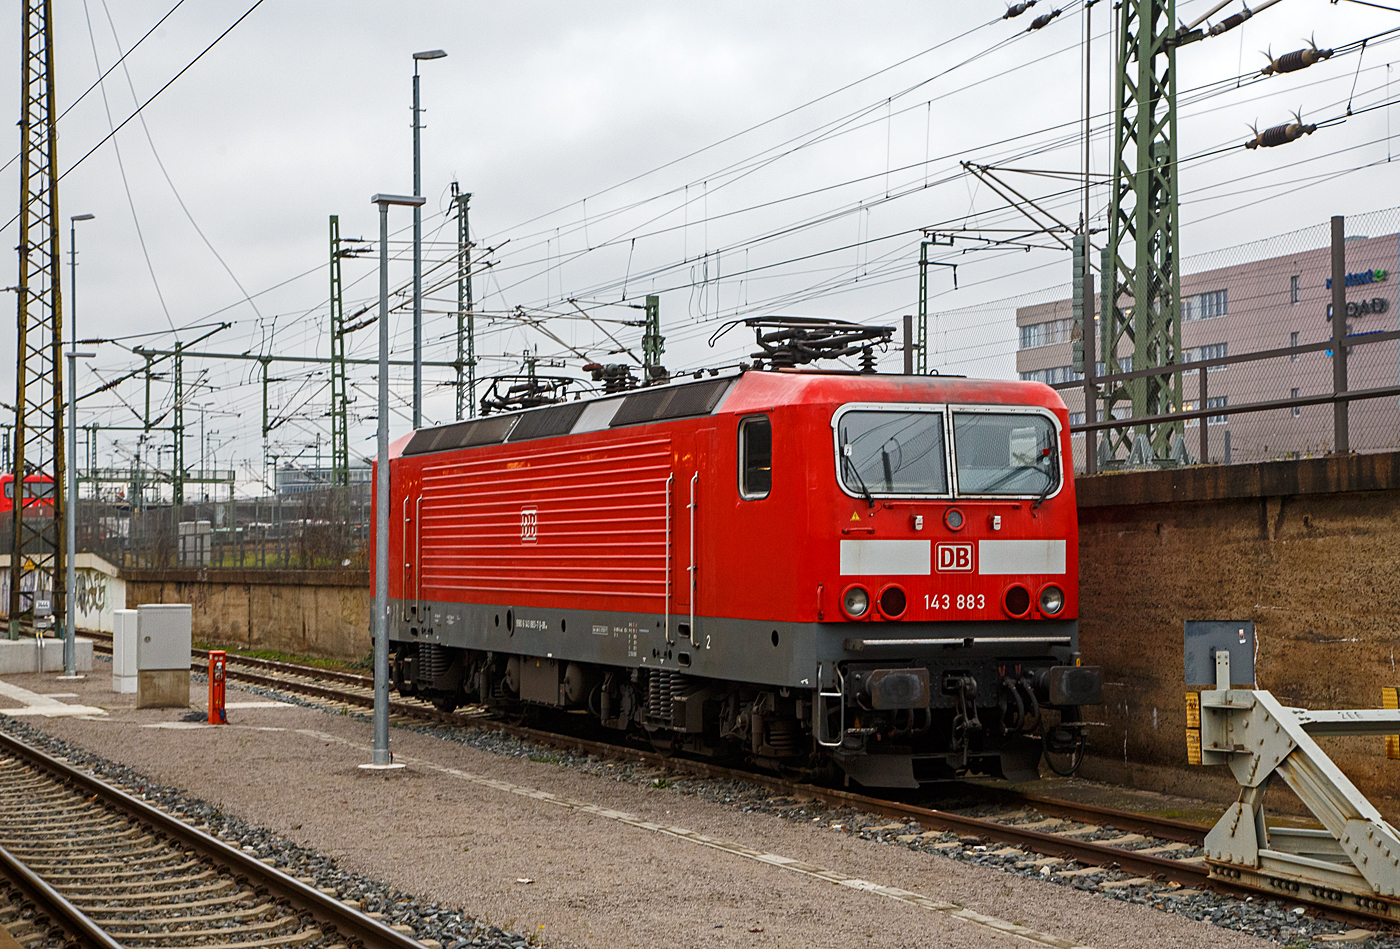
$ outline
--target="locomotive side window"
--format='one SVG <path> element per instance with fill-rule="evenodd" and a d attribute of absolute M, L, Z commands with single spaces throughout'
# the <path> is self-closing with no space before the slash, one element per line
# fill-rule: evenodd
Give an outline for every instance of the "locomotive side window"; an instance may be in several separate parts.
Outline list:
<path fill-rule="evenodd" d="M 960 495 L 1048 496 L 1059 484 L 1060 475 L 1057 433 L 1050 419 L 1038 414 L 1016 413 L 962 412 L 954 411 L 953 416 L 954 445 Z"/>
<path fill-rule="evenodd" d="M 849 492 L 859 495 L 939 495 L 949 493 L 945 445 L 944 414 L 940 412 L 851 411 L 840 416 L 838 424 L 838 469 L 842 483 Z"/>
<path fill-rule="evenodd" d="M 739 427 L 739 461 L 740 495 L 745 499 L 760 499 L 768 496 L 771 490 L 772 476 L 772 435 L 770 419 L 766 416 L 755 416 L 741 420 Z"/>

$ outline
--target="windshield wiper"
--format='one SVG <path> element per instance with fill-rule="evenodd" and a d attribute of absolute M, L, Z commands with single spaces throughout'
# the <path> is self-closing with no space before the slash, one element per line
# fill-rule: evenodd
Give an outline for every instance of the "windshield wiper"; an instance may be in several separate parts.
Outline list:
<path fill-rule="evenodd" d="M 849 455 L 846 455 L 843 450 L 842 459 L 844 465 L 851 475 L 853 475 L 866 502 L 869 508 L 874 508 L 872 495 Z"/>
<path fill-rule="evenodd" d="M 1058 473 L 1058 455 L 1051 455 L 1052 473 L 1047 473 L 1047 484 L 1035 501 L 1032 506 L 1032 510 L 1036 510 L 1047 498 L 1052 489 L 1056 486 L 1059 480 Z"/>
<path fill-rule="evenodd" d="M 1027 472 L 1036 472 L 1046 476 L 1050 483 L 1054 484 L 1054 479 L 1036 464 L 1020 464 L 1006 471 L 1003 475 L 993 482 L 979 487 L 975 493 L 983 494 L 991 492 L 995 488 L 999 487 L 1018 475 Z"/>

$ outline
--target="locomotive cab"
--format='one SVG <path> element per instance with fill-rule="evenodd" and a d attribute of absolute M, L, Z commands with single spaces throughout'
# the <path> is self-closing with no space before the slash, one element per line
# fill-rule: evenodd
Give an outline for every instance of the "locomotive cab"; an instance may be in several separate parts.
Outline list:
<path fill-rule="evenodd" d="M 823 665 L 816 737 L 849 776 L 863 783 L 910 785 L 972 771 L 1017 779 L 1034 778 L 1043 747 L 1072 764 L 1084 741 L 1077 707 L 1101 701 L 1098 671 L 1077 665 L 1077 565 L 1068 561 L 1077 546 L 1075 515 L 1064 456 L 1065 426 L 1052 405 L 1001 403 L 848 402 L 833 412 L 835 513 L 841 520 L 838 562 L 832 588 L 839 591 L 837 627 L 824 635 L 841 642 Z"/>
<path fill-rule="evenodd" d="M 1042 753 L 1060 771 L 1076 766 L 1085 744 L 1081 708 L 1101 700 L 1099 670 L 1081 665 L 1078 650 L 1078 540 L 1066 409 L 1054 391 L 1040 384 L 781 368 L 678 381 L 421 430 L 393 444 L 390 465 L 390 639 L 395 687 L 448 710 L 468 701 L 508 710 L 534 709 L 646 736 L 661 747 L 845 777 L 867 786 L 911 786 L 968 773 L 1034 778 Z"/>

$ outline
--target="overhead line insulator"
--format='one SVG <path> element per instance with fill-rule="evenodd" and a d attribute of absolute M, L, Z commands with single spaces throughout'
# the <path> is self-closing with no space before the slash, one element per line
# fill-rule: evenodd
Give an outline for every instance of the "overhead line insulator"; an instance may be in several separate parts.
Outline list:
<path fill-rule="evenodd" d="M 1320 49 L 1313 43 L 1310 47 L 1286 53 L 1276 59 L 1270 57 L 1270 63 L 1261 69 L 1261 75 L 1267 76 L 1297 71 L 1332 57 L 1334 53 L 1334 49 Z"/>
<path fill-rule="evenodd" d="M 1020 16 L 1034 6 L 1039 0 L 1022 0 L 1011 5 L 1003 15 L 1002 19 L 1009 19 Z"/>
<path fill-rule="evenodd" d="M 1245 143 L 1245 148 L 1254 149 L 1261 147 L 1275 147 L 1292 142 L 1306 135 L 1312 134 L 1317 128 L 1317 124 L 1306 124 L 1302 122 L 1300 115 L 1295 115 L 1295 121 L 1268 128 L 1262 133 L 1256 132 L 1255 137 Z"/>
<path fill-rule="evenodd" d="M 1048 13 L 1043 14 L 1034 19 L 1025 32 L 1030 32 L 1040 30 L 1046 26 L 1063 12 L 1061 9 L 1056 9 Z"/>
<path fill-rule="evenodd" d="M 1222 34 L 1242 24 L 1253 16 L 1252 11 L 1246 9 L 1238 13 L 1234 14 L 1209 28 L 1207 35 L 1214 37 Z"/>

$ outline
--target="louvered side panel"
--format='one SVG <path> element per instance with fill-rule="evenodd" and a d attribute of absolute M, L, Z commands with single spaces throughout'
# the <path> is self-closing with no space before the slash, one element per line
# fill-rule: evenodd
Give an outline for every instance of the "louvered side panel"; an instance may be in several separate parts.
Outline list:
<path fill-rule="evenodd" d="M 649 598 L 659 611 L 666 589 L 667 479 L 673 469 L 670 438 L 639 440 L 580 449 L 493 451 L 491 457 L 426 466 L 423 475 L 421 571 L 425 598 L 464 600 L 498 598 L 502 593 Z"/>

